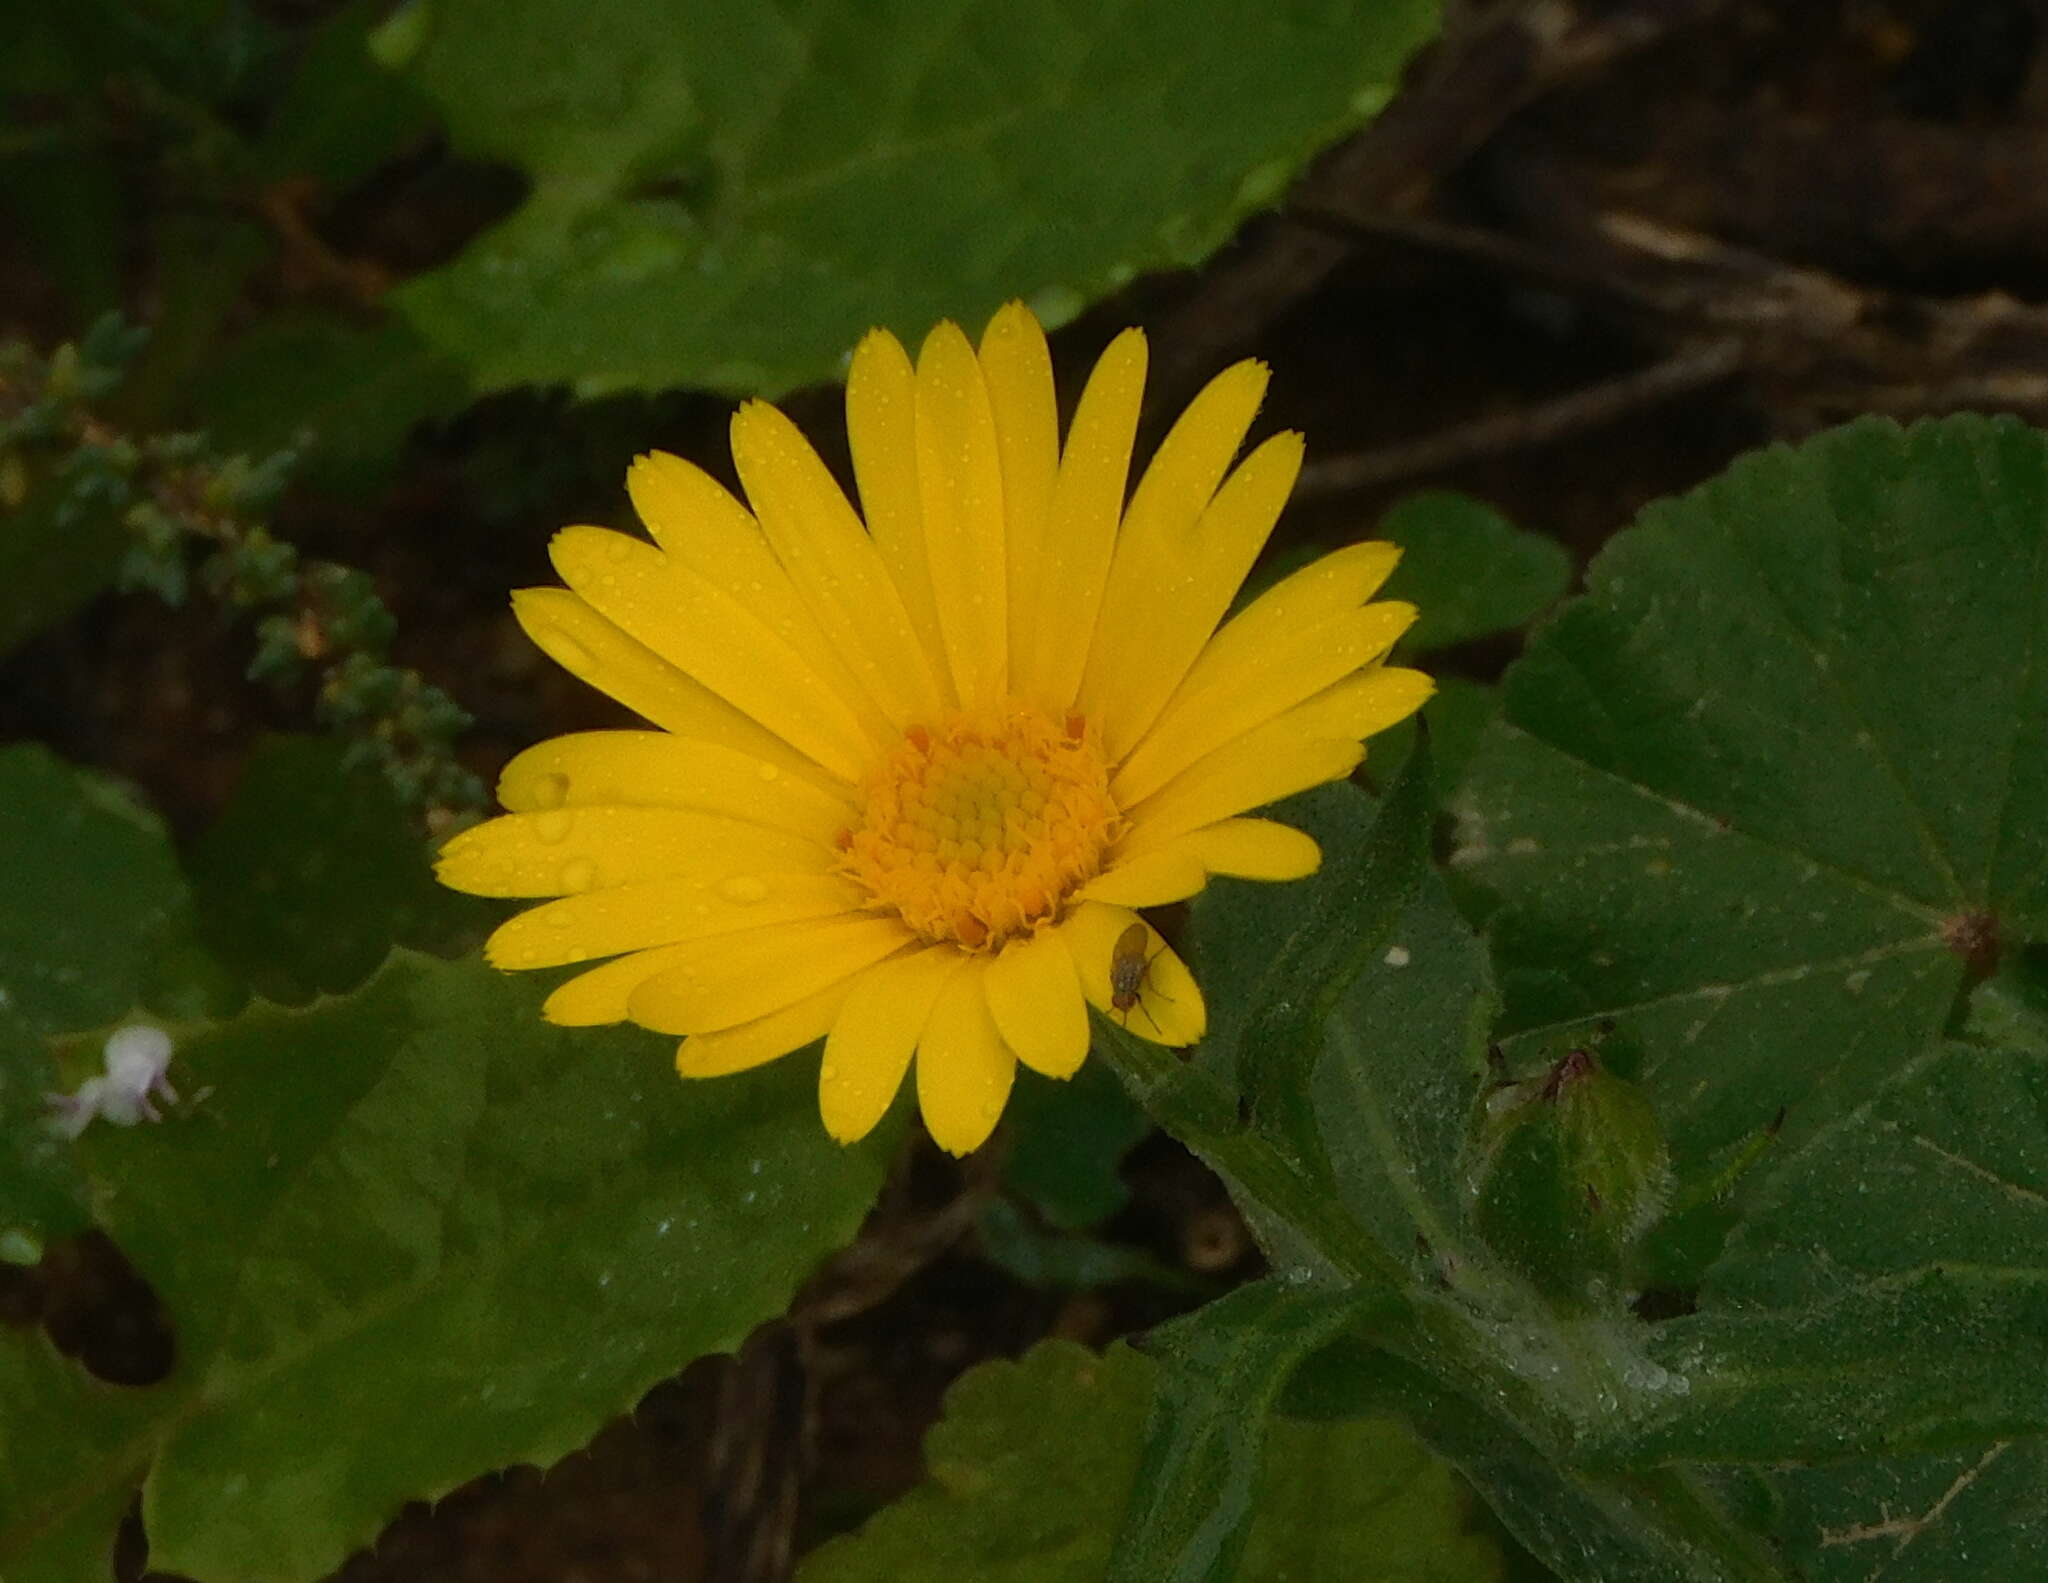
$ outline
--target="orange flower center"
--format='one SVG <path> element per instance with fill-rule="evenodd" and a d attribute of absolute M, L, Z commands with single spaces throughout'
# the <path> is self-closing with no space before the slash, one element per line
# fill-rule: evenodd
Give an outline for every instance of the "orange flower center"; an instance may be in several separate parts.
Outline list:
<path fill-rule="evenodd" d="M 1057 725 L 1034 705 L 1011 701 L 997 707 L 956 714 L 932 729 L 915 726 L 868 780 L 863 821 L 838 836 L 846 870 L 925 939 L 987 952 L 1056 918 L 1067 897 L 1096 874 L 1121 825 L 1097 742 L 1078 714 Z"/>

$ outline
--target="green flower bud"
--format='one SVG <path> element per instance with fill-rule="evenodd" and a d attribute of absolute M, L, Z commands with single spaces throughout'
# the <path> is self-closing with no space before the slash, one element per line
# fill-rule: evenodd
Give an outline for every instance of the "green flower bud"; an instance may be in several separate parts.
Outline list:
<path fill-rule="evenodd" d="M 1634 1249 L 1662 1212 L 1672 1183 L 1668 1149 L 1654 1111 L 1640 1087 L 1603 1067 L 1591 1050 L 1574 1047 L 1538 1078 L 1502 1085 L 1488 1098 L 1480 1124 L 1480 1159 L 1473 1186 L 1476 1222 L 1483 1236 L 1508 1262 L 1556 1296 L 1581 1297 L 1591 1282 L 1613 1283 L 1625 1276 Z"/>

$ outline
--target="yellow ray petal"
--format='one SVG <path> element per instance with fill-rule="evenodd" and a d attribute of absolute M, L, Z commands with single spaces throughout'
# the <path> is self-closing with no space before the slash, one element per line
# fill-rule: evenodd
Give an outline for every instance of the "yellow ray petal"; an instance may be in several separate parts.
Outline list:
<path fill-rule="evenodd" d="M 1121 757 L 1139 733 L 1117 715 L 1127 687 L 1145 677 L 1152 623 L 1146 618 L 1163 591 L 1181 582 L 1191 531 L 1220 485 L 1261 401 L 1269 374 L 1263 364 L 1245 361 L 1214 378 L 1169 431 L 1138 486 L 1118 536 L 1093 645 L 1078 697 L 1082 713 L 1102 721 L 1111 756 Z"/>
<path fill-rule="evenodd" d="M 559 809 L 497 817 L 451 838 L 438 855 L 437 872 L 443 884 L 478 895 L 516 897 L 568 895 L 672 875 L 708 871 L 719 877 L 757 872 L 824 872 L 836 855 L 805 838 L 763 826 L 682 809 L 610 806 Z"/>
<path fill-rule="evenodd" d="M 754 756 L 822 786 L 844 786 L 844 782 L 617 627 L 575 594 L 557 587 L 517 590 L 512 597 L 513 613 L 533 642 L 568 672 L 615 699 L 654 724 L 683 737 L 715 742 Z"/>
<path fill-rule="evenodd" d="M 1372 665 L 1330 687 L 1280 717 L 1304 736 L 1367 738 L 1412 715 L 1435 691 L 1435 682 L 1426 674 L 1408 668 Z"/>
<path fill-rule="evenodd" d="M 1013 652 L 1040 620 L 1039 594 L 1051 505 L 1059 463 L 1058 419 L 1051 358 L 1043 331 L 1029 310 L 1014 301 L 999 311 L 984 330 L 979 350 L 992 415 L 1000 464 L 1009 597 L 1007 625 Z"/>
<path fill-rule="evenodd" d="M 854 351 L 845 398 L 848 436 L 863 517 L 880 556 L 899 592 L 944 705 L 956 704 L 925 552 L 916 440 L 915 371 L 903 347 L 887 330 L 870 330 Z"/>
<path fill-rule="evenodd" d="M 1116 772 L 1112 792 L 1120 804 L 1133 806 L 1204 755 L 1281 714 L 1386 653 L 1417 616 L 1415 607 L 1401 602 L 1382 602 L 1342 613 L 1274 640 L 1256 653 L 1243 654 L 1231 666 L 1212 666 L 1204 655 L 1147 737 Z"/>
<path fill-rule="evenodd" d="M 666 554 L 739 602 L 792 647 L 839 698 L 860 715 L 870 734 L 887 733 L 889 724 L 845 663 L 842 653 L 813 616 L 755 519 L 722 485 L 686 459 L 656 451 L 637 458 L 628 471 L 627 488 L 638 515 Z"/>
<path fill-rule="evenodd" d="M 1098 360 L 1081 398 L 1062 453 L 1052 501 L 1037 596 L 1038 618 L 1030 630 L 1012 633 L 1014 681 L 1019 692 L 1058 716 L 1073 706 L 1088 661 L 1122 513 L 1147 364 L 1146 342 L 1141 331 L 1129 328 L 1117 337 Z"/>
<path fill-rule="evenodd" d="M 1255 449 L 1220 488 L 1184 542 L 1166 547 L 1158 563 L 1150 600 L 1134 599 L 1121 609 L 1129 627 L 1122 650 L 1131 662 L 1121 674 L 1104 673 L 1101 722 L 1109 752 L 1116 757 L 1142 738 L 1209 640 L 1278 519 L 1298 473 L 1302 455 L 1302 437 L 1292 432 L 1273 436 Z"/>
<path fill-rule="evenodd" d="M 567 897 L 525 911 L 497 928 L 485 944 L 486 959 L 501 969 L 518 970 L 559 966 L 737 930 L 855 912 L 863 899 L 857 888 L 837 876 L 814 873 L 720 876 L 709 869 Z"/>
<path fill-rule="evenodd" d="M 678 1074 L 686 1078 L 709 1078 L 729 1075 L 757 1067 L 823 1038 L 832 1026 L 853 985 L 844 980 L 758 1018 L 726 1029 L 691 1035 L 680 1042 L 675 1059 Z"/>
<path fill-rule="evenodd" d="M 984 984 L 990 1011 L 1000 1036 L 1024 1064 L 1051 1078 L 1070 1078 L 1087 1056 L 1090 1038 L 1086 1007 L 1069 952 L 1049 929 L 1011 942 L 985 969 Z"/>
<path fill-rule="evenodd" d="M 1135 858 L 1118 860 L 1079 893 L 1086 899 L 1131 908 L 1161 906 L 1188 898 L 1202 890 L 1209 872 L 1191 850 L 1177 844 L 1151 851 Z"/>
<path fill-rule="evenodd" d="M 687 942 L 677 947 L 678 956 L 665 972 L 643 983 L 629 998 L 630 1018 L 660 1033 L 691 1034 L 714 1031 L 768 1014 L 842 980 L 911 943 L 914 937 L 897 918 L 830 918 L 782 925 Z"/>
<path fill-rule="evenodd" d="M 1176 837 L 1349 774 L 1363 758 L 1363 749 L 1356 739 L 1303 738 L 1284 717 L 1241 738 L 1197 762 L 1147 800 L 1126 812 L 1131 824 L 1120 851 L 1131 860 L 1162 848 Z"/>
<path fill-rule="evenodd" d="M 935 1000 L 946 982 L 967 963 L 965 954 L 946 946 L 889 958 L 855 979 L 830 1032 L 820 1069 L 819 1094 L 821 1114 L 828 1134 L 844 1144 L 859 1140 L 875 1127 L 900 1087 Z"/>
<path fill-rule="evenodd" d="M 501 772 L 497 797 L 509 812 L 537 812 L 560 806 L 628 805 L 688 808 L 776 828 L 826 843 L 854 816 L 851 803 L 783 772 L 776 764 L 723 746 L 657 732 L 595 730 L 549 739 L 516 755 Z"/>
<path fill-rule="evenodd" d="M 1292 881 L 1313 874 L 1320 866 L 1322 852 L 1317 842 L 1297 828 L 1269 820 L 1237 817 L 1191 832 L 1174 845 L 1188 847 L 1211 874 L 1266 881 Z"/>
<path fill-rule="evenodd" d="M 981 366 L 959 326 L 944 321 L 926 338 L 916 372 L 916 441 L 925 547 L 948 664 L 958 698 L 964 707 L 987 706 L 1007 691 L 1007 578 L 1002 477 L 993 418 Z"/>
<path fill-rule="evenodd" d="M 1401 558 L 1400 547 L 1380 540 L 1344 546 L 1280 580 L 1257 597 L 1218 631 L 1203 653 L 1196 669 L 1234 666 L 1289 635 L 1365 604 L 1387 579 Z"/>
<path fill-rule="evenodd" d="M 675 963 L 678 952 L 674 945 L 641 951 L 604 964 L 563 982 L 549 995 L 541 1010 L 547 1021 L 566 1026 L 591 1026 L 624 1022 L 628 1015 L 627 1003 L 633 989 Z"/>
<path fill-rule="evenodd" d="M 915 721 L 931 719 L 941 703 L 933 671 L 885 562 L 837 483 L 807 440 L 784 414 L 766 402 L 743 404 L 731 422 L 732 455 L 757 518 L 797 590 L 826 635 L 885 716 L 899 729 Z"/>
<path fill-rule="evenodd" d="M 732 597 L 646 543 L 626 535 L 595 527 L 570 527 L 557 532 L 549 548 L 554 565 L 569 587 L 610 621 L 829 770 L 850 781 L 866 772 L 877 745 L 856 715 L 794 649 Z"/>
<path fill-rule="evenodd" d="M 1055 933 L 1066 943 L 1087 1000 L 1133 1032 L 1156 1043 L 1182 1047 L 1199 1041 L 1206 1029 L 1206 1010 L 1198 986 L 1182 961 L 1147 924 L 1147 967 L 1139 988 L 1139 1004 L 1126 1015 L 1115 1010 L 1108 971 L 1118 941 L 1131 924 L 1144 922 L 1127 908 L 1087 902 L 1070 913 Z"/>
<path fill-rule="evenodd" d="M 938 1146 L 957 1156 L 971 1152 L 987 1139 L 999 1119 L 1014 1080 L 1016 1058 L 1001 1039 L 990 1012 L 983 983 L 983 963 L 976 959 L 947 981 L 935 1000 L 917 1048 L 916 1071 L 919 1105 L 928 1131 Z"/>

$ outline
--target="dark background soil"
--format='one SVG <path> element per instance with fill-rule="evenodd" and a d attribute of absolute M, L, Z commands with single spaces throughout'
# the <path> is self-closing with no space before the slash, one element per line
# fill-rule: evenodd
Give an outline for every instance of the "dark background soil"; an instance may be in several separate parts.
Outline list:
<path fill-rule="evenodd" d="M 1276 369 L 1268 418 L 1307 432 L 1312 463 L 1283 532 L 1297 545 L 1359 538 L 1392 500 L 1421 485 L 1458 487 L 1587 557 L 1649 500 L 1696 485 L 1743 449 L 1872 410 L 1910 417 L 1971 407 L 2041 418 L 2048 396 L 2048 0 L 1468 0 L 1376 126 L 1323 158 L 1290 198 L 1199 273 L 1145 280 L 1055 337 L 1055 361 L 1073 378 L 1117 328 L 1143 322 L 1154 335 L 1155 425 L 1226 361 L 1258 354 Z M 999 1184 L 991 1155 L 957 1165 L 922 1145 L 906 1157 L 866 1235 L 737 1358 L 702 1359 L 557 1469 L 508 1471 L 404 1516 L 339 1575 L 352 1583 L 608 1583 L 649 1579 L 759 1583 L 786 1576 L 793 1556 L 916 1482 L 920 1439 L 960 1371 L 1056 1334 L 1097 1345 L 1158 1322 L 1190 1299 L 1151 1283 L 1066 1293 L 1022 1285 L 982 1255 L 974 1226 Z M 511 626 L 504 590 L 548 579 L 543 545 L 560 522 L 619 517 L 626 459 L 657 444 L 722 471 L 726 402 L 685 395 L 574 405 L 556 393 L 518 393 L 415 435 L 391 484 L 364 500 L 300 489 L 279 513 L 281 535 L 373 574 L 400 619 L 401 656 L 478 715 L 465 753 L 482 774 L 535 738 L 611 720 L 610 706 L 547 665 Z M 224 798 L 254 732 L 304 724 L 291 703 L 243 680 L 244 647 L 201 602 L 174 613 L 140 595 L 103 598 L 83 619 L 21 651 L 0 673 L 0 737 L 30 736 L 143 784 L 182 832 L 200 828 Z M 393 278 L 448 250 L 504 207 L 498 179 L 428 153 L 324 213 L 322 242 Z M 1098 1234 L 1218 1285 L 1256 1273 L 1257 1255 L 1216 1182 L 1173 1144 L 1154 1136 L 1126 1161 L 1132 1204 Z M 91 1346 L 135 1346 L 134 1294 L 82 1272 L 45 1300 Z M 51 342 L 68 332 L 48 282 L 0 236 L 0 295 L 15 326 Z M 786 403 L 811 433 L 832 434 L 838 393 L 819 389 Z M 1497 643 L 1456 658 L 1486 680 L 1513 656 Z"/>

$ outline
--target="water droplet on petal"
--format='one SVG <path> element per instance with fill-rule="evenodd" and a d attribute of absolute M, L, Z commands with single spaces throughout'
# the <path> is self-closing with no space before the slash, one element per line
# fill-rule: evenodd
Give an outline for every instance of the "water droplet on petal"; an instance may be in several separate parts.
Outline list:
<path fill-rule="evenodd" d="M 569 789 L 569 781 L 567 776 L 558 772 L 550 772 L 539 777 L 533 788 L 534 799 L 539 810 L 552 810 L 561 808 L 566 801 Z"/>
<path fill-rule="evenodd" d="M 828 1061 L 821 1064 L 820 1075 L 822 1080 L 829 1082 L 834 1080 L 837 1075 L 837 1069 L 835 1064 Z"/>
<path fill-rule="evenodd" d="M 773 782 L 779 778 L 780 772 L 778 767 L 770 763 L 763 762 L 757 766 L 757 777 L 764 782 Z"/>
<path fill-rule="evenodd" d="M 769 885 L 757 876 L 731 876 L 717 884 L 718 892 L 726 901 L 744 906 L 765 900 L 769 893 Z"/>
<path fill-rule="evenodd" d="M 565 892 L 573 894 L 587 891 L 595 885 L 597 878 L 597 866 L 591 859 L 579 858 L 564 864 L 559 876 L 560 884 Z"/>
<path fill-rule="evenodd" d="M 559 844 L 567 839 L 574 829 L 575 819 L 574 812 L 566 809 L 554 809 L 537 815 L 535 830 L 540 841 L 549 844 Z"/>

